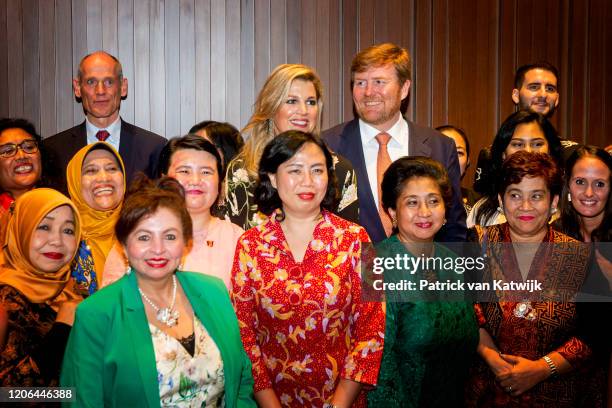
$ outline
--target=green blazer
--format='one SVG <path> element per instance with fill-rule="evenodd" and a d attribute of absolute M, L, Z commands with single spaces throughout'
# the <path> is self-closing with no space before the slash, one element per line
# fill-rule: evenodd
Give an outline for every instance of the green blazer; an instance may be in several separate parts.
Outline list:
<path fill-rule="evenodd" d="M 160 407 L 160 400 L 154 349 L 142 300 L 139 294 L 135 274 L 133 273 L 84 300 L 77 308 L 75 322 L 71 332 L 65 353 L 61 376 L 61 386 L 75 387 L 77 407 Z M 224 366 L 226 407 L 256 407 L 253 397 L 253 381 L 250 361 L 243 348 L 237 320 L 223 282 L 217 278 L 191 272 L 177 272 L 176 275 L 195 313 L 219 348 Z"/>

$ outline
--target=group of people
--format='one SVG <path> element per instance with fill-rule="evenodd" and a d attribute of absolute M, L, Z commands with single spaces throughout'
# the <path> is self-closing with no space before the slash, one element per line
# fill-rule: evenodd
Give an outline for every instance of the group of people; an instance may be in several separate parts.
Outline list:
<path fill-rule="evenodd" d="M 128 83 L 116 58 L 101 50 L 82 58 L 72 85 L 87 117 L 81 125 L 42 140 L 30 123 L 21 119 L 0 119 L 0 351 L 1 386 L 74 386 L 77 406 L 334 407 L 603 407 L 610 403 L 610 338 L 602 328 L 601 316 L 609 316 L 612 284 L 612 235 L 612 156 L 599 147 L 564 144 L 547 118 L 559 104 L 556 69 L 544 63 L 519 68 L 512 97 L 519 109 L 505 120 L 479 166 L 484 182 L 477 193 L 459 187 L 469 163 L 470 146 L 465 131 L 447 124 L 437 131 L 408 121 L 400 111 L 412 83 L 410 56 L 406 49 L 387 42 L 361 50 L 351 63 L 351 83 L 356 119 L 322 132 L 323 86 L 314 69 L 300 64 L 283 64 L 274 69 L 260 91 L 250 119 L 241 132 L 229 124 L 209 121 L 196 124 L 187 135 L 167 140 L 123 121 L 119 114 L 121 99 L 127 95 Z M 448 299 L 441 295 L 411 297 L 388 288 L 374 299 L 368 268 L 370 256 L 455 259 L 466 242 L 487 260 L 479 281 L 542 282 L 547 290 L 538 298 L 497 291 L 490 297 Z M 472 275 L 436 267 L 417 270 L 415 276 L 429 282 L 473 279 Z M 403 280 L 406 270 L 389 268 L 383 273 L 386 283 Z"/>

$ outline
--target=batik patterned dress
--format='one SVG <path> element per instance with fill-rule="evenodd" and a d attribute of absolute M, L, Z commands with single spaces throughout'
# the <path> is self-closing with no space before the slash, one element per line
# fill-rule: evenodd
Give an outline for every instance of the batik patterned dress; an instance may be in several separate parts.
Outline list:
<path fill-rule="evenodd" d="M 574 369 L 555 378 L 549 377 L 518 397 L 512 397 L 499 384 L 484 360 L 479 359 L 473 370 L 467 395 L 468 407 L 514 407 L 545 408 L 549 407 L 564 408 L 585 407 L 594 408 L 603 406 L 603 373 L 593 364 L 591 348 L 578 333 L 583 317 L 577 313 L 576 303 L 571 301 L 560 302 L 556 301 L 521 302 L 501 300 L 497 302 L 479 302 L 475 308 L 480 327 L 486 329 L 501 353 L 514 355 L 536 361 L 548 353 L 557 351 Z M 543 288 L 562 288 L 571 293 L 577 293 L 584 280 L 589 257 L 588 247 L 549 226 L 548 233 L 535 256 L 527 278 L 543 282 Z M 495 279 L 521 281 L 522 277 L 514 254 L 507 245 L 490 245 L 504 242 L 511 243 L 508 223 L 483 228 L 477 227 L 476 232 L 487 252 L 489 279 Z"/>
<path fill-rule="evenodd" d="M 232 297 L 240 324 L 242 340 L 252 362 L 256 392 L 269 388 L 273 388 L 282 405 L 291 407 L 322 406 L 325 401 L 329 402 L 340 379 L 345 378 L 367 384 L 376 384 L 382 354 L 384 331 L 384 312 L 381 302 L 361 303 L 360 257 L 363 243 L 369 241 L 367 234 L 363 228 L 323 210 L 321 221 L 316 226 L 302 262 L 296 262 L 293 258 L 280 224 L 276 219 L 278 210 L 263 224 L 246 232 L 239 241 L 235 254 L 232 278 Z M 365 406 L 365 392 L 362 392 L 354 406 Z"/>

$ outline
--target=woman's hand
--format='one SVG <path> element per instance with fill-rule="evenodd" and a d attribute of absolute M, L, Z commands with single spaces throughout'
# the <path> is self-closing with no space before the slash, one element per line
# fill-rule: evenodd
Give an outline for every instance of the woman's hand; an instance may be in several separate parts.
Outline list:
<path fill-rule="evenodd" d="M 497 379 L 498 377 L 504 374 L 508 374 L 513 368 L 512 364 L 508 362 L 502 358 L 500 353 L 493 350 L 489 350 L 483 354 L 483 358 Z"/>
<path fill-rule="evenodd" d="M 500 357 L 508 363 L 512 365 L 512 369 L 508 372 L 504 372 L 497 376 L 500 385 L 510 394 L 515 397 L 520 395 L 527 391 L 550 376 L 550 369 L 546 362 L 541 359 L 534 361 L 522 357 L 506 354 L 500 354 Z"/>

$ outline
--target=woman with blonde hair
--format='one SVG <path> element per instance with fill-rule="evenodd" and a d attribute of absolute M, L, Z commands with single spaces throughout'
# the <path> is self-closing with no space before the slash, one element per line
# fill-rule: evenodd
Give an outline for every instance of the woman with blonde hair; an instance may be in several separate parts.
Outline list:
<path fill-rule="evenodd" d="M 258 225 L 266 218 L 259 212 L 254 200 L 254 192 L 257 176 L 259 161 L 265 146 L 277 135 L 289 130 L 297 130 L 318 135 L 321 130 L 321 117 L 323 106 L 323 86 L 317 74 L 311 67 L 300 64 L 281 64 L 270 75 L 263 86 L 255 102 L 253 114 L 242 132 L 246 140 L 244 148 L 228 166 L 225 189 L 226 204 L 231 221 L 245 229 Z M 356 175 L 350 162 L 344 158 L 334 154 L 335 170 L 341 192 L 341 201 L 335 212 L 340 216 L 354 222 L 358 222 L 358 211 Z"/>

